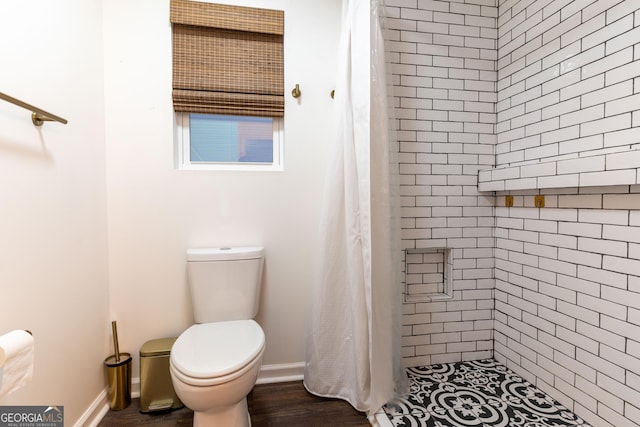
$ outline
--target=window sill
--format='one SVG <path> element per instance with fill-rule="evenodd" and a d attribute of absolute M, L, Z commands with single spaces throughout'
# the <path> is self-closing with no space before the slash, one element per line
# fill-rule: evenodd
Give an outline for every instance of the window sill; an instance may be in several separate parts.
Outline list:
<path fill-rule="evenodd" d="M 520 190 L 529 190 L 555 188 L 580 187 L 591 187 L 640 184 L 640 147 L 634 146 L 625 150 L 607 151 L 603 153 L 586 157 L 566 158 L 549 161 L 494 168 L 479 171 L 478 180 L 478 188 L 480 192 Z"/>
<path fill-rule="evenodd" d="M 205 163 L 195 164 L 194 163 L 187 165 L 180 165 L 176 168 L 183 171 L 211 171 L 215 172 L 219 171 L 226 172 L 282 172 L 284 169 L 282 165 L 271 165 L 273 164 L 265 165 L 247 164 L 237 163 L 233 164 L 211 163 Z"/>

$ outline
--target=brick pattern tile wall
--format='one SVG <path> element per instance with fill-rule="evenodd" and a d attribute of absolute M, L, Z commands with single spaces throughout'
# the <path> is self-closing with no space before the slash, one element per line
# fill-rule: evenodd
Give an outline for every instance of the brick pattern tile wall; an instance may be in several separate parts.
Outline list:
<path fill-rule="evenodd" d="M 493 251 L 494 199 L 491 193 L 479 194 L 477 186 L 477 171 L 494 165 L 497 38 L 497 6 L 494 0 L 441 1 L 437 0 L 387 0 L 387 37 L 389 41 L 396 99 L 396 114 L 399 132 L 403 246 L 410 249 L 431 248 L 451 248 L 453 256 L 453 295 L 451 299 L 404 303 L 403 339 L 404 361 L 407 366 L 491 357 L 493 342 Z"/>
<path fill-rule="evenodd" d="M 515 207 L 503 207 L 505 191 L 496 194 L 495 297 L 495 357 L 555 397 L 595 426 L 640 426 L 640 211 L 640 185 L 615 185 L 631 181 L 616 173 L 566 181 L 579 187 L 513 191 Z M 498 112 L 496 156 L 498 166 L 529 163 L 531 176 L 541 176 L 550 159 L 559 160 L 557 166 L 574 167 L 566 173 L 602 172 L 609 157 L 612 161 L 633 159 L 640 137 L 640 5 L 637 0 L 501 0 L 499 8 Z M 545 208 L 533 208 L 533 194 L 545 194 Z M 534 188 L 542 181 L 533 179 L 518 188 Z M 636 173 L 636 160 L 627 165 L 624 174 Z M 630 153 L 606 157 L 622 148 Z M 509 189 L 509 179 L 518 180 L 523 176 L 508 176 L 505 189 Z"/>
<path fill-rule="evenodd" d="M 524 162 L 529 164 L 556 159 L 568 159 L 609 152 L 618 147 L 631 148 L 640 141 L 640 85 L 638 85 L 640 73 L 640 4 L 633 0 L 532 1 L 528 0 L 500 0 L 498 79 L 498 142 L 496 148 L 497 166 Z M 527 170 L 530 175 L 549 175 L 544 171 Z M 562 174 L 570 172 L 552 170 L 551 175 Z"/>
<path fill-rule="evenodd" d="M 515 195 L 514 207 L 496 207 L 496 264 L 495 357 L 544 390 L 591 423 L 598 426 L 638 426 L 640 422 L 640 209 L 640 186 L 621 186 L 602 189 L 595 188 L 555 190 L 555 194 L 545 191 L 545 208 L 533 208 L 533 195 Z"/>

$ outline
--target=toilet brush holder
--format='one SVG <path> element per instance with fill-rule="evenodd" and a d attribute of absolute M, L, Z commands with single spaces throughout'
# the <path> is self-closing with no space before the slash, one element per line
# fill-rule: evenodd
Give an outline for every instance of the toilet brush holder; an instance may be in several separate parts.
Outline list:
<path fill-rule="evenodd" d="M 130 353 L 119 353 L 119 358 L 115 355 L 109 356 L 104 362 L 106 367 L 108 383 L 108 396 L 110 408 L 115 411 L 121 410 L 127 408 L 131 402 L 131 365 L 132 359 Z"/>
<path fill-rule="evenodd" d="M 112 330 L 115 354 L 105 359 L 105 366 L 107 371 L 108 389 L 108 396 L 110 408 L 115 411 L 127 408 L 131 402 L 131 365 L 132 359 L 130 353 L 120 353 L 119 348 L 116 321 L 112 321 Z"/>

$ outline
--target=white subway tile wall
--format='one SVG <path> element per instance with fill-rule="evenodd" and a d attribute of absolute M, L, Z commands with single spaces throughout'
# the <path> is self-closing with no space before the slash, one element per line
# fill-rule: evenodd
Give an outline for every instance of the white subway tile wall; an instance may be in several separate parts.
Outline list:
<path fill-rule="evenodd" d="M 493 344 L 493 251 L 494 195 L 478 193 L 477 171 L 494 166 L 495 126 L 497 35 L 497 8 L 494 0 L 450 1 L 428 0 L 387 0 L 387 30 L 395 89 L 400 159 L 403 245 L 405 249 L 451 248 L 453 257 L 453 298 L 428 302 L 408 302 L 404 304 L 403 340 L 404 362 L 408 366 L 477 359 L 491 356 Z M 411 288 L 414 275 L 409 272 L 407 283 Z M 425 287 L 425 294 L 433 291 Z M 413 265 L 418 272 L 422 267 Z"/>
<path fill-rule="evenodd" d="M 585 186 L 639 184 L 638 162 L 633 162 L 640 154 L 640 49 L 640 17 L 637 0 L 583 1 L 521 1 L 500 0 L 499 10 L 497 127 L 496 168 L 480 176 L 480 191 L 493 191 L 535 188 L 559 188 L 573 186 Z M 627 155 L 635 158 L 623 161 Z M 555 167 L 556 173 L 548 174 Z"/>
<path fill-rule="evenodd" d="M 640 186 L 627 186 L 623 188 L 613 187 L 616 193 L 589 194 L 589 189 L 558 190 L 558 207 L 538 209 L 526 198 L 520 199 L 517 207 L 496 207 L 495 290 L 496 303 L 494 357 L 545 391 L 595 426 L 639 426 L 640 393 L 637 381 L 640 377 L 640 228 L 637 200 L 640 196 Z M 497 200 L 502 200 L 505 193 L 498 193 Z M 561 194 L 563 190 L 579 194 Z"/>
<path fill-rule="evenodd" d="M 454 299 L 405 305 L 403 345 L 407 366 L 494 356 L 595 426 L 640 426 L 640 174 L 640 2 L 636 0 L 501 0 L 394 0 L 387 0 L 400 149 L 403 211 L 403 240 L 405 248 L 452 247 L 454 256 Z M 534 208 L 534 194 L 545 194 L 545 208 Z M 504 195 L 514 195 L 514 207 L 504 207 Z"/>
<path fill-rule="evenodd" d="M 511 208 L 504 207 L 504 192 L 497 192 L 495 266 L 495 357 L 590 422 L 599 426 L 640 426 L 640 286 L 640 221 L 640 187 L 638 181 L 640 122 L 632 120 L 640 109 L 640 99 L 637 95 L 640 72 L 640 3 L 636 0 L 544 1 L 504 0 L 499 5 L 498 112 L 496 156 L 498 168 L 480 173 L 482 191 L 522 190 Z M 547 208 L 537 209 L 528 194 L 537 193 L 545 188 Z"/>

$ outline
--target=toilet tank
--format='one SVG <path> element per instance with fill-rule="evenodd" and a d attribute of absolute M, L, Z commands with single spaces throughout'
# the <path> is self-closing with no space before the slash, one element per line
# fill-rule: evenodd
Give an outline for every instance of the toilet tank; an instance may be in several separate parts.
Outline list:
<path fill-rule="evenodd" d="M 256 315 L 258 310 L 263 267 L 264 247 L 235 247 L 233 248 L 199 248 L 187 250 L 187 269 L 195 322 L 200 323 L 216 322 L 220 321 L 253 319 Z"/>

